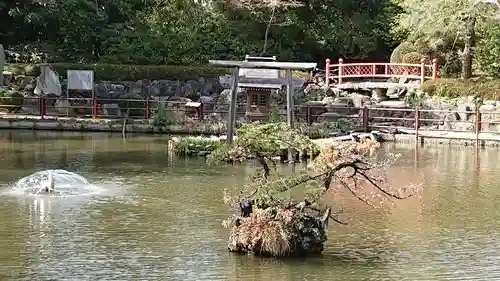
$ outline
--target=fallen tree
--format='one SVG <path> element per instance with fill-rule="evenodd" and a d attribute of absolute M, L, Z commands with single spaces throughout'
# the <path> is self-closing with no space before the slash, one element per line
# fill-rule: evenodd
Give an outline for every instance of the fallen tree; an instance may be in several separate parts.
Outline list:
<path fill-rule="evenodd" d="M 286 123 L 258 124 L 246 124 L 237 130 L 237 138 L 231 146 L 224 146 L 212 152 L 208 158 L 209 163 L 254 159 L 259 163 L 259 169 L 252 175 L 251 182 L 234 194 L 227 189 L 224 196 L 225 202 L 236 206 L 235 213 L 224 222 L 225 226 L 231 229 L 228 246 L 229 251 L 276 257 L 320 254 L 327 239 L 327 229 L 329 220 L 345 224 L 329 206 L 322 206 L 319 202 L 322 197 L 329 192 L 334 192 L 340 188 L 344 188 L 361 201 L 372 206 L 380 206 L 391 199 L 402 199 L 412 196 L 416 192 L 415 188 L 392 191 L 383 185 L 386 170 L 398 156 L 389 153 L 380 161 L 369 156 L 369 150 L 378 147 L 379 143 L 369 140 L 363 140 L 359 143 L 349 142 L 335 143 L 319 148 L 307 137 L 290 128 Z M 308 167 L 292 176 L 280 175 L 273 160 L 284 148 L 304 151 L 308 155 L 314 155 L 313 150 L 321 149 L 320 154 L 309 162 Z M 295 201 L 288 197 L 289 191 L 300 187 L 308 189 L 301 201 Z"/>

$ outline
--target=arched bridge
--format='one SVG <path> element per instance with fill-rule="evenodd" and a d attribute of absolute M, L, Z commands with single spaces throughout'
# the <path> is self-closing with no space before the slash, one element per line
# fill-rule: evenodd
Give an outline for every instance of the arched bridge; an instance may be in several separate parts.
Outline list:
<path fill-rule="evenodd" d="M 326 59 L 325 72 L 325 83 L 327 86 L 341 90 L 355 90 L 362 89 L 366 90 L 377 89 L 390 89 L 388 88 L 403 89 L 416 88 L 425 81 L 431 79 L 436 79 L 438 76 L 438 64 L 437 59 L 434 59 L 431 64 L 427 64 L 423 58 L 420 64 L 390 63 L 345 63 L 341 57 L 336 64 L 332 64 L 330 59 Z"/>

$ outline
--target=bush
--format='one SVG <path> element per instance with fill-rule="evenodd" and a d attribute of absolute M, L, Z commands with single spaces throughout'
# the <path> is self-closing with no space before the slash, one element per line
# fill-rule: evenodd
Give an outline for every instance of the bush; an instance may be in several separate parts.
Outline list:
<path fill-rule="evenodd" d="M 51 67 L 63 78 L 66 78 L 67 70 L 95 70 L 94 77 L 96 81 L 135 81 L 143 79 L 155 80 L 159 79 L 182 80 L 197 80 L 201 77 L 208 78 L 216 77 L 229 73 L 228 69 L 209 65 L 186 66 L 166 65 L 162 66 L 154 65 L 130 65 L 108 64 L 87 64 L 65 63 L 50 63 Z M 26 64 L 8 64 L 6 69 L 16 74 L 31 76 L 38 76 L 40 72 L 40 65 Z"/>
<path fill-rule="evenodd" d="M 167 110 L 165 104 L 166 103 L 161 101 L 157 103 L 157 104 L 154 108 L 152 114 L 153 119 L 152 124 L 153 128 L 154 128 L 159 131 L 165 131 L 168 124 L 167 123 Z"/>
<path fill-rule="evenodd" d="M 468 80 L 458 79 L 438 79 L 425 81 L 419 88 L 430 95 L 452 98 L 468 96 L 477 96 L 483 99 L 497 100 L 500 99 L 500 80 L 480 78 L 466 79 Z"/>
<path fill-rule="evenodd" d="M 127 115 L 131 117 L 141 117 L 145 118 L 146 116 L 146 102 L 143 97 L 139 94 L 134 93 L 130 93 L 121 97 L 118 103 L 121 113 Z"/>
<path fill-rule="evenodd" d="M 412 43 L 408 42 L 403 42 L 395 48 L 392 53 L 390 58 L 390 62 L 393 63 L 402 63 L 404 55 L 411 53 L 416 51 L 415 48 Z"/>
<path fill-rule="evenodd" d="M 10 112 L 17 112 L 21 109 L 23 104 L 24 104 L 24 97 L 20 92 L 13 90 L 8 90 L 4 92 L 0 92 L 0 106 L 1 104 L 3 110 Z"/>
<path fill-rule="evenodd" d="M 422 59 L 422 58 L 426 57 L 424 55 L 418 52 L 411 52 L 406 54 L 405 54 L 402 59 L 402 63 L 415 64 L 420 64 Z"/>
<path fill-rule="evenodd" d="M 196 155 L 207 154 L 213 151 L 218 148 L 222 147 L 222 142 L 218 139 L 214 139 L 206 137 L 198 136 L 188 136 L 186 137 L 181 137 L 177 139 L 173 142 L 173 149 L 175 153 L 183 155 Z"/>
<path fill-rule="evenodd" d="M 16 64 L 6 64 L 5 66 L 5 70 L 11 72 L 15 74 L 29 76 L 36 76 L 40 75 L 40 69 L 39 65 L 33 64 L 26 64 L 18 63 Z"/>
<path fill-rule="evenodd" d="M 405 96 L 405 104 L 412 107 L 423 107 L 424 105 L 425 95 L 426 97 L 425 92 L 420 89 L 411 89 Z"/>

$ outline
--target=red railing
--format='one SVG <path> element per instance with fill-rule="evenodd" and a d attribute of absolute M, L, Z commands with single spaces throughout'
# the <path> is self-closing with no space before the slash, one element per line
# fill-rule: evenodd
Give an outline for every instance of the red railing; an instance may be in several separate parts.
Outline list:
<path fill-rule="evenodd" d="M 331 64 L 330 59 L 326 59 L 325 74 L 325 82 L 328 87 L 333 80 L 338 85 L 342 84 L 345 78 L 408 78 L 422 83 L 428 79 L 436 79 L 438 75 L 438 63 L 437 59 L 433 59 L 432 64 L 425 64 L 425 59 L 422 59 L 420 64 L 387 63 L 344 63 L 342 58 L 340 58 L 337 64 Z"/>

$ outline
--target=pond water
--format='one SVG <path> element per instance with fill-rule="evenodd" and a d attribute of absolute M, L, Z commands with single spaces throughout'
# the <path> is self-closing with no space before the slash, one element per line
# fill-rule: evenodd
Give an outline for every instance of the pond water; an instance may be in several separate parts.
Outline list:
<path fill-rule="evenodd" d="M 222 204 L 222 189 L 243 184 L 253 169 L 250 165 L 210 167 L 201 159 L 196 160 L 173 157 L 167 153 L 166 137 L 132 136 L 125 141 L 118 135 L 98 134 L 0 131 L 0 280 L 276 280 L 327 280 L 331 281 L 370 280 L 500 280 L 500 191 L 497 176 L 500 166 L 500 152 L 495 149 L 484 149 L 477 152 L 475 148 L 465 147 L 433 146 L 417 149 L 409 145 L 385 144 L 384 149 L 401 153 L 402 157 L 395 168 L 390 171 L 392 185 L 401 185 L 421 182 L 424 186 L 424 192 L 417 197 L 396 203 L 381 210 L 374 210 L 350 198 L 340 196 L 330 198 L 344 204 L 343 219 L 350 223 L 346 226 L 331 224 L 327 246 L 322 257 L 300 260 L 277 260 L 227 253 L 226 246 L 228 232 L 220 223 L 228 214 L 228 207 Z M 7 192 L 9 182 L 33 172 L 49 168 L 65 169 L 79 173 L 101 188 L 100 193 L 66 198 L 15 196 Z"/>

